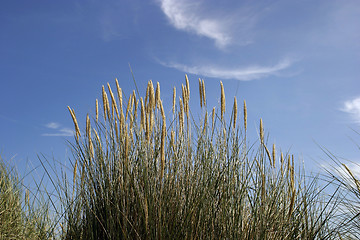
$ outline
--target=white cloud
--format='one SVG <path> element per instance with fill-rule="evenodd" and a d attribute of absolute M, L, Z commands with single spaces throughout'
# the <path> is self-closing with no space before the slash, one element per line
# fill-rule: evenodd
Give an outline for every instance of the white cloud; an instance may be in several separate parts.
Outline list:
<path fill-rule="evenodd" d="M 351 115 L 351 116 L 355 122 L 360 123 L 360 97 L 358 97 L 351 100 L 345 101 L 341 110 Z"/>
<path fill-rule="evenodd" d="M 48 136 L 53 137 L 62 136 L 66 137 L 67 136 L 74 136 L 74 131 L 69 128 L 63 127 L 60 126 L 62 125 L 56 122 L 50 122 L 45 125 L 46 128 L 56 130 L 56 132 L 52 133 L 45 133 L 41 135 L 44 136 Z"/>
<path fill-rule="evenodd" d="M 231 35 L 228 30 L 228 23 L 223 19 L 215 18 L 211 18 L 204 16 L 197 11 L 196 10 L 199 5 L 199 2 L 190 1 L 184 0 L 161 0 L 161 8 L 164 13 L 168 18 L 171 24 L 177 29 L 195 33 L 202 36 L 215 40 L 217 47 L 223 47 L 227 45 L 231 42 Z"/>
<path fill-rule="evenodd" d="M 56 129 L 60 127 L 60 124 L 55 122 L 51 122 L 45 125 L 47 128 L 53 129 Z"/>
<path fill-rule="evenodd" d="M 168 67 L 174 68 L 178 70 L 193 74 L 206 76 L 207 77 L 226 79 L 234 79 L 244 81 L 248 81 L 266 77 L 271 75 L 275 75 L 279 73 L 279 71 L 283 70 L 291 66 L 292 62 L 288 59 L 284 59 L 286 60 L 281 61 L 277 64 L 273 66 L 254 66 L 234 68 L 225 68 L 217 66 L 188 66 L 183 64 L 173 63 L 165 63 L 160 61 L 161 64 Z"/>
<path fill-rule="evenodd" d="M 63 128 L 59 129 L 56 133 L 46 133 L 42 134 L 42 136 L 46 136 L 55 137 L 62 136 L 66 137 L 69 136 L 74 136 L 74 131 L 68 128 Z"/>

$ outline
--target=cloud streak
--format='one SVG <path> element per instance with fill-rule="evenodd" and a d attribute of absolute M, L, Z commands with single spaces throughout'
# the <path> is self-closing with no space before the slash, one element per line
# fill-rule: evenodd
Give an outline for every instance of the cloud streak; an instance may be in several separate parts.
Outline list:
<path fill-rule="evenodd" d="M 292 60 L 286 59 L 281 61 L 275 65 L 271 66 L 254 66 L 234 68 L 225 68 L 217 66 L 211 66 L 207 65 L 199 66 L 188 66 L 183 64 L 173 63 L 169 63 L 159 62 L 163 65 L 167 67 L 174 68 L 181 71 L 188 73 L 214 78 L 229 79 L 233 79 L 243 81 L 248 81 L 262 78 L 267 77 L 271 75 L 277 75 L 282 70 L 286 69 L 292 65 Z"/>
<path fill-rule="evenodd" d="M 351 100 L 345 101 L 341 110 L 349 114 L 356 123 L 360 124 L 360 97 L 358 97 Z"/>
<path fill-rule="evenodd" d="M 172 25 L 176 28 L 187 32 L 191 32 L 214 40 L 217 46 L 221 48 L 226 46 L 231 42 L 231 38 L 230 33 L 226 30 L 228 27 L 226 21 L 219 19 L 207 18 L 196 12 L 195 10 L 199 3 L 194 3 L 193 1 L 179 0 L 161 0 L 160 2 L 161 8 L 163 12 L 167 17 Z"/>
<path fill-rule="evenodd" d="M 61 127 L 61 124 L 55 122 L 51 122 L 45 125 L 45 127 L 49 129 L 56 130 L 56 132 L 52 133 L 46 133 L 42 134 L 42 136 L 51 137 L 58 137 L 62 136 L 63 137 L 74 136 L 74 132 L 72 129 L 64 127 Z"/>

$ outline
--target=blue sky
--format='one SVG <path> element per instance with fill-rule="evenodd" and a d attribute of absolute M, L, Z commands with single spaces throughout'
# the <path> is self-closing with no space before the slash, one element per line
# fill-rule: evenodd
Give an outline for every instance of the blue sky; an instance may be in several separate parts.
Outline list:
<path fill-rule="evenodd" d="M 328 161 L 316 143 L 347 159 L 360 162 L 359 151 L 351 139 L 360 144 L 360 138 L 352 129 L 359 130 L 360 112 L 360 2 L 356 0 L 245 1 L 231 0 L 218 1 L 158 0 L 143 1 L 139 0 L 98 1 L 94 0 L 72 1 L 14 1 L 3 1 L 0 10 L 0 71 L 1 83 L 0 106 L 0 151 L 3 157 L 10 159 L 21 165 L 29 160 L 37 164 L 37 154 L 53 155 L 60 161 L 70 155 L 66 141 L 72 141 L 73 124 L 67 109 L 68 104 L 75 109 L 76 114 L 83 127 L 87 112 L 94 112 L 95 99 L 100 97 L 101 86 L 117 78 L 125 93 L 130 93 L 134 87 L 129 67 L 130 63 L 140 90 L 144 92 L 147 81 L 160 82 L 164 101 L 171 100 L 172 86 L 181 86 L 186 72 L 190 79 L 190 87 L 196 90 L 198 77 L 205 79 L 209 104 L 217 106 L 220 95 L 219 80 L 223 81 L 229 107 L 235 94 L 239 101 L 246 100 L 249 114 L 249 130 L 256 134 L 259 118 L 263 118 L 265 129 L 270 134 L 269 143 L 275 142 L 283 151 L 289 150 L 304 161 L 307 168 L 314 168 L 316 162 Z M 199 105 L 197 91 L 192 91 L 192 104 Z"/>

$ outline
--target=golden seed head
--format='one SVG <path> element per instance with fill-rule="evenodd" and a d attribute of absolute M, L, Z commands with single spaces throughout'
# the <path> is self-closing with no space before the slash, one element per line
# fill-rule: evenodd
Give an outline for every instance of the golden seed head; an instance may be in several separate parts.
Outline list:
<path fill-rule="evenodd" d="M 155 93 L 152 81 L 150 79 L 149 84 L 149 99 L 150 107 L 151 109 L 155 109 Z"/>
<path fill-rule="evenodd" d="M 207 118 L 207 113 L 205 113 L 204 122 L 204 128 L 203 126 L 204 130 L 204 132 L 207 126 L 207 120 L 208 116 Z"/>
<path fill-rule="evenodd" d="M 78 140 L 79 135 L 80 136 L 81 136 L 79 127 L 77 121 L 74 110 L 72 110 L 68 105 L 68 109 L 70 113 L 73 120 L 73 121 L 75 128 L 76 136 Z"/>
<path fill-rule="evenodd" d="M 186 85 L 187 95 L 188 99 L 186 100 L 189 100 L 190 96 L 190 90 L 188 77 L 185 73 Z"/>
<path fill-rule="evenodd" d="M 91 138 L 91 130 L 90 121 L 89 114 L 87 114 L 86 121 L 86 135 L 89 137 L 87 138 Z"/>
<path fill-rule="evenodd" d="M 276 155 L 276 151 L 275 142 L 273 145 L 272 151 L 273 165 L 274 169 L 275 168 L 275 164 L 276 160 L 275 162 Z"/>
<path fill-rule="evenodd" d="M 117 90 L 119 102 L 120 110 L 121 112 L 123 107 L 122 94 L 122 89 L 120 87 L 117 79 L 115 79 Z"/>
<path fill-rule="evenodd" d="M 214 127 L 215 121 L 215 107 L 213 107 L 212 112 L 212 127 Z"/>
<path fill-rule="evenodd" d="M 136 100 L 134 112 L 134 116 L 133 116 L 135 120 L 137 117 L 137 112 L 138 108 L 139 100 Z"/>
<path fill-rule="evenodd" d="M 223 121 L 223 116 L 225 112 L 225 96 L 224 89 L 222 81 L 220 81 L 221 89 L 221 118 Z"/>
<path fill-rule="evenodd" d="M 238 112 L 237 105 L 237 100 L 235 95 L 234 100 L 234 116 L 233 123 L 233 127 L 235 130 L 237 118 L 237 110 Z"/>
<path fill-rule="evenodd" d="M 160 99 L 160 85 L 158 81 L 157 84 L 155 94 L 155 105 L 159 107 Z"/>
<path fill-rule="evenodd" d="M 173 92 L 173 107 L 172 105 L 173 109 L 173 114 L 175 114 L 175 110 L 176 98 L 176 89 L 174 85 Z"/>
<path fill-rule="evenodd" d="M 264 143 L 264 135 L 263 122 L 261 118 L 260 119 L 260 137 L 261 143 Z"/>
<path fill-rule="evenodd" d="M 112 109 L 115 109 L 116 114 L 119 115 L 119 114 L 116 102 L 114 95 L 112 91 L 109 83 L 107 83 L 108 89 L 111 97 L 112 103 Z"/>
<path fill-rule="evenodd" d="M 202 87 L 201 79 L 200 78 L 198 79 L 199 83 L 199 88 L 200 102 L 200 103 L 201 108 L 203 104 L 202 103 L 203 100 Z"/>
<path fill-rule="evenodd" d="M 103 93 L 103 97 L 104 113 L 104 117 L 106 121 L 106 114 L 110 120 L 110 112 L 109 101 L 106 93 L 105 90 L 104 86 L 102 86 Z"/>
<path fill-rule="evenodd" d="M 141 107 L 141 113 L 140 118 L 141 116 L 140 122 L 141 120 L 141 125 L 142 129 L 146 130 L 145 129 L 145 123 L 146 121 L 145 116 L 146 118 L 145 111 L 144 102 L 142 97 L 140 97 Z"/>
<path fill-rule="evenodd" d="M 247 128 L 247 111 L 246 102 L 244 99 L 244 125 L 245 131 Z"/>
<path fill-rule="evenodd" d="M 96 122 L 98 122 L 98 99 L 96 99 Z"/>
<path fill-rule="evenodd" d="M 205 87 L 204 80 L 202 80 L 202 93 L 203 101 L 203 105 L 206 106 L 206 96 Z"/>

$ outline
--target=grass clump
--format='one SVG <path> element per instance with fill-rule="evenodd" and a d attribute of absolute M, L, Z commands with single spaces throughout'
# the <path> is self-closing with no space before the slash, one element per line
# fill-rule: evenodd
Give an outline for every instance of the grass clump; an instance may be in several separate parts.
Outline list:
<path fill-rule="evenodd" d="M 49 215 L 49 206 L 44 202 L 40 201 L 39 188 L 35 192 L 28 189 L 24 190 L 21 180 L 16 172 L 15 168 L 11 167 L 0 157 L 0 239 L 49 239 L 54 237 L 53 230 L 50 226 L 51 223 Z"/>
<path fill-rule="evenodd" d="M 72 181 L 65 174 L 62 189 L 62 201 L 64 208 L 63 239 L 330 239 L 334 237 L 335 232 L 330 221 L 333 207 L 329 205 L 318 186 L 316 178 L 306 178 L 301 168 L 297 168 L 293 156 L 286 153 L 276 153 L 276 146 L 268 147 L 262 120 L 260 120 L 259 139 L 250 145 L 247 133 L 247 113 L 245 100 L 241 117 L 235 97 L 230 120 L 225 118 L 225 95 L 222 82 L 220 86 L 220 112 L 214 107 L 208 113 L 204 81 L 199 81 L 200 104 L 202 111 L 201 121 L 195 121 L 190 110 L 190 84 L 186 75 L 186 84 L 182 85 L 181 96 L 176 101 L 176 89 L 173 90 L 173 102 L 169 113 L 165 112 L 158 82 L 155 91 L 153 83 L 149 80 L 144 97 L 138 97 L 133 90 L 126 102 L 119 84 L 116 79 L 116 96 L 108 83 L 107 91 L 102 87 L 102 105 L 96 100 L 95 115 L 92 119 L 87 114 L 85 131 L 81 132 L 73 109 L 68 107 L 76 128 L 76 138 L 72 146 L 73 158 Z"/>

